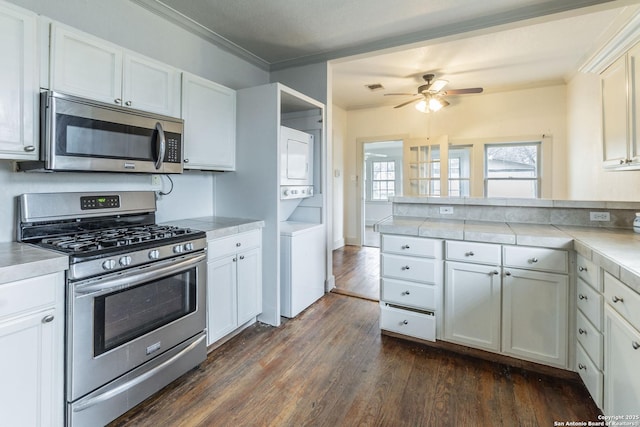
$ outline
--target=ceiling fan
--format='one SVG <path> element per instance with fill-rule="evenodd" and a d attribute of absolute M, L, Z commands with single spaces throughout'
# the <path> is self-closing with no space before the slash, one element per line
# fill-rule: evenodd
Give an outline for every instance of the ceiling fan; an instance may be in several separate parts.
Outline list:
<path fill-rule="evenodd" d="M 413 103 L 417 103 L 415 108 L 422 112 L 433 112 L 450 105 L 444 98 L 445 96 L 454 95 L 482 93 L 484 88 L 478 88 L 453 89 L 442 91 L 449 81 L 436 78 L 434 74 L 429 73 L 422 76 L 426 83 L 418 87 L 417 93 L 413 94 L 407 93 L 389 93 L 384 95 L 394 96 L 397 95 L 418 97 L 395 106 L 394 108 L 400 108 Z"/>

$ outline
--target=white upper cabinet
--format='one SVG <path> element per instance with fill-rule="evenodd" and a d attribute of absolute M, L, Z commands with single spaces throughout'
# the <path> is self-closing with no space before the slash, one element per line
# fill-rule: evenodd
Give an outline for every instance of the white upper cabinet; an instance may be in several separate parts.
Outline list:
<path fill-rule="evenodd" d="M 38 91 L 37 42 L 37 15 L 4 2 L 0 2 L 0 51 L 3 57 L 2 66 L 0 66 L 0 158 L 7 159 L 27 160 L 38 158 L 38 142 L 37 122 L 38 116 Z"/>
<path fill-rule="evenodd" d="M 180 115 L 180 71 L 162 63 L 126 50 L 116 45 L 54 22 L 51 29 L 51 88 L 56 91 L 109 103 L 176 117 Z"/>
<path fill-rule="evenodd" d="M 231 171 L 235 170 L 236 139 L 236 91 L 205 79 L 184 72 L 182 87 L 182 117 L 185 121 L 184 138 L 185 143 L 184 168 L 191 169 Z"/>

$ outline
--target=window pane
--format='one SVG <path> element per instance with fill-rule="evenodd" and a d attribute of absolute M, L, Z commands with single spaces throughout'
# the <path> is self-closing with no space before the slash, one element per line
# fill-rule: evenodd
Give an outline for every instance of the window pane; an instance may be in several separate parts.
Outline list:
<path fill-rule="evenodd" d="M 538 193 L 537 188 L 538 183 L 537 179 L 527 180 L 493 180 L 489 179 L 487 182 L 487 197 L 506 197 L 529 198 L 536 198 Z"/>
<path fill-rule="evenodd" d="M 491 145 L 486 147 L 486 164 L 487 178 L 534 178 L 538 176 L 537 165 L 539 142 L 532 144 L 513 144 Z"/>

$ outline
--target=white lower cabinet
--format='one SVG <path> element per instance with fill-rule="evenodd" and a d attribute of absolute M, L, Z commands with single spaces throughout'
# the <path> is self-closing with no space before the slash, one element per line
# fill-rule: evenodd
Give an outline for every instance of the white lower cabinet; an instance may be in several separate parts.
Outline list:
<path fill-rule="evenodd" d="M 207 344 L 210 345 L 232 332 L 261 313 L 262 309 L 262 273 L 261 230 L 254 230 L 236 235 L 208 241 L 207 292 Z"/>
<path fill-rule="evenodd" d="M 64 389 L 63 362 L 64 332 L 64 273 L 62 272 L 0 285 L 0 379 L 0 409 L 1 419 L 0 424 L 10 426 L 62 426 L 64 422 Z"/>
<path fill-rule="evenodd" d="M 563 275 L 509 268 L 505 269 L 503 286 L 502 329 L 502 353 L 524 359 L 564 368 L 567 364 L 568 339 L 568 306 L 569 284 L 568 277 Z"/>
<path fill-rule="evenodd" d="M 500 267 L 488 265 L 454 262 L 446 261 L 445 266 L 446 270 L 444 304 L 445 319 L 444 324 L 444 335 L 446 340 L 461 344 L 493 351 L 500 351 L 500 310 L 501 288 Z"/>

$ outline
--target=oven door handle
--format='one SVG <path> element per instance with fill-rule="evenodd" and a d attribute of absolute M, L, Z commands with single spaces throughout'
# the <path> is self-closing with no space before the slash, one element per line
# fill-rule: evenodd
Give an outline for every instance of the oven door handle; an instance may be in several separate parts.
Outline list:
<path fill-rule="evenodd" d="M 126 289 L 145 282 L 168 275 L 175 274 L 193 267 L 200 262 L 206 259 L 206 254 L 202 253 L 177 262 L 172 262 L 156 267 L 148 267 L 148 270 L 142 271 L 135 269 L 131 272 L 120 275 L 116 278 L 108 279 L 101 283 L 92 284 L 96 279 L 89 279 L 84 286 L 83 281 L 74 286 L 74 294 L 79 295 L 98 294 L 111 292 Z"/>
<path fill-rule="evenodd" d="M 206 338 L 206 334 L 202 336 L 173 356 L 159 365 L 127 382 L 120 385 L 97 396 L 78 403 L 73 409 L 74 412 L 80 412 L 122 393 L 132 388 L 155 375 L 195 348 Z"/>

